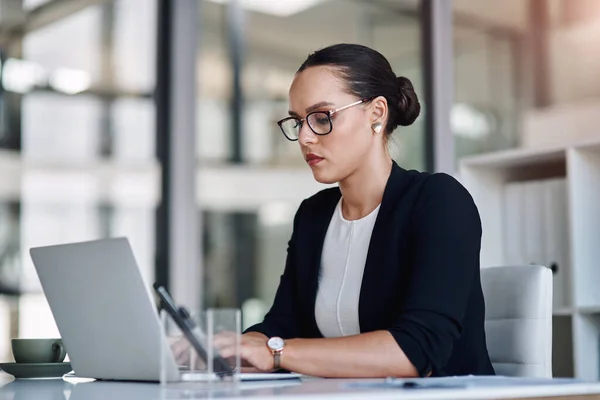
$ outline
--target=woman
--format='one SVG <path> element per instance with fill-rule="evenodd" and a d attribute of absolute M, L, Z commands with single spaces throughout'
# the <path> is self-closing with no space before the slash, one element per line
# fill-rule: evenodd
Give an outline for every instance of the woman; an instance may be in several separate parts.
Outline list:
<path fill-rule="evenodd" d="M 303 155 L 317 181 L 328 184 L 339 182 L 339 187 L 324 190 L 303 201 L 296 214 L 284 272 L 272 307 L 262 322 L 248 329 L 242 336 L 241 356 L 246 364 L 261 372 L 282 369 L 321 377 L 412 377 L 494 373 L 487 351 L 484 329 L 484 306 L 479 269 L 481 225 L 477 209 L 469 193 L 452 176 L 403 170 L 391 158 L 387 149 L 388 138 L 398 125 L 409 126 L 419 116 L 420 106 L 410 80 L 394 75 L 389 63 L 380 53 L 361 45 L 339 44 L 314 52 L 299 68 L 289 91 L 290 116 L 278 122 L 287 139 L 298 142 Z"/>

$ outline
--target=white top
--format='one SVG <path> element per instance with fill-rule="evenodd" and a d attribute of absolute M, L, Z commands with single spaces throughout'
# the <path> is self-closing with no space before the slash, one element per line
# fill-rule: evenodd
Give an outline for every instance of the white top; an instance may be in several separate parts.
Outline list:
<path fill-rule="evenodd" d="M 350 221 L 344 219 L 342 212 L 342 199 L 337 205 L 331 220 L 326 235 L 322 255 L 318 289 L 315 306 L 315 315 L 318 328 L 324 337 L 337 337 L 360 334 L 358 307 L 359 298 L 365 264 L 372 232 L 379 210 L 380 205 L 368 215 L 358 220 Z"/>

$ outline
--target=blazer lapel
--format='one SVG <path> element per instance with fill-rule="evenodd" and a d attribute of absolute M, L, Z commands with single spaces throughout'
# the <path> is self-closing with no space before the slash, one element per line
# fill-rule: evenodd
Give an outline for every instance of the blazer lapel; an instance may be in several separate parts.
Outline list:
<path fill-rule="evenodd" d="M 393 212 L 404 193 L 404 189 L 409 181 L 409 174 L 403 169 L 393 162 L 391 173 L 386 186 L 379 211 L 373 229 L 369 245 L 363 276 L 359 299 L 359 324 L 361 332 L 373 330 L 370 315 L 374 315 L 373 304 L 368 301 L 374 293 L 378 293 L 378 288 L 380 280 L 385 278 L 386 261 L 384 249 L 389 246 L 391 228 L 394 223 Z"/>

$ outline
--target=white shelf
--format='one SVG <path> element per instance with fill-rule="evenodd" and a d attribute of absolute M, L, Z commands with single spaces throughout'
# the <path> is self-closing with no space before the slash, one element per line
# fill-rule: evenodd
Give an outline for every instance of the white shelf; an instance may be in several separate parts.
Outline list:
<path fill-rule="evenodd" d="M 536 165 L 542 163 L 548 163 L 566 160 L 564 148 L 547 148 L 543 149 L 514 149 L 491 153 L 466 157 L 461 160 L 462 167 L 476 167 L 495 168 L 518 167 L 528 165 Z"/>
<path fill-rule="evenodd" d="M 567 150 L 569 177 L 569 200 L 570 234 L 572 250 L 572 264 L 576 267 L 573 272 L 575 302 L 576 306 L 596 306 L 600 304 L 600 291 L 598 286 L 600 279 L 600 146 L 592 146 Z"/>
<path fill-rule="evenodd" d="M 600 380 L 600 194 L 600 139 L 564 147 L 558 147 L 517 149 L 465 158 L 460 163 L 460 178 L 471 193 L 479 209 L 483 227 L 481 254 L 481 266 L 514 264 L 515 245 L 525 264 L 534 263 L 548 264 L 552 261 L 529 259 L 535 257 L 531 251 L 531 241 L 539 241 L 539 229 L 534 228 L 537 221 L 545 227 L 557 227 L 561 231 L 553 236 L 543 229 L 541 250 L 549 260 L 551 252 L 558 248 L 555 262 L 559 265 L 558 273 L 554 275 L 555 294 L 553 334 L 554 338 L 554 372 L 559 376 L 571 375 L 583 379 Z M 546 207 L 554 201 L 552 193 L 564 198 L 560 204 L 564 217 L 553 219 L 553 214 L 546 213 L 542 218 L 534 207 L 539 201 L 540 207 Z M 531 188 L 541 183 L 547 185 L 545 203 L 538 200 L 531 201 Z M 524 226 L 516 237 L 511 224 L 522 219 L 518 226 Z M 552 182 L 562 182 L 562 189 L 553 192 L 549 188 Z M 516 202 L 513 188 L 517 188 Z"/>
<path fill-rule="evenodd" d="M 575 376 L 581 379 L 598 381 L 600 379 L 599 362 L 599 349 L 600 315 L 576 315 L 573 319 L 573 336 L 574 358 L 574 368 Z"/>
<path fill-rule="evenodd" d="M 513 167 L 527 165 L 534 165 L 545 164 L 565 160 L 567 147 L 561 146 L 549 146 L 541 148 L 518 148 L 489 153 L 478 155 L 469 156 L 462 158 L 460 163 L 462 167 L 474 167 L 478 166 L 488 168 L 500 168 Z M 589 150 L 600 150 L 600 139 L 576 144 L 570 148 Z"/>

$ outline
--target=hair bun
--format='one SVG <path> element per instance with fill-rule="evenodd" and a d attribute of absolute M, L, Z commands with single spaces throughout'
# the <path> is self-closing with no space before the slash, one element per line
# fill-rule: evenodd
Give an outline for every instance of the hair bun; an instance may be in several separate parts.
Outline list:
<path fill-rule="evenodd" d="M 399 107 L 400 111 L 397 117 L 397 124 L 403 126 L 410 126 L 416 119 L 419 116 L 421 107 L 417 95 L 411 82 L 408 78 L 402 77 L 397 77 L 397 86 L 400 93 L 400 100 Z"/>

